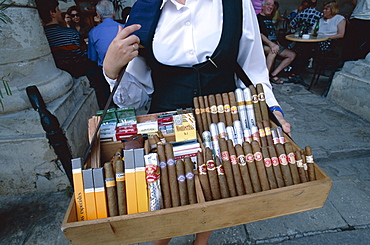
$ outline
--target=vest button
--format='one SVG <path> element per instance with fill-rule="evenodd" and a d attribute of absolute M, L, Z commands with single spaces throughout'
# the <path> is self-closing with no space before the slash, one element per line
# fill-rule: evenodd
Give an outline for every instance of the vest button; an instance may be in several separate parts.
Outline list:
<path fill-rule="evenodd" d="M 198 95 L 198 91 L 195 89 L 194 88 L 193 93 L 194 95 Z"/>

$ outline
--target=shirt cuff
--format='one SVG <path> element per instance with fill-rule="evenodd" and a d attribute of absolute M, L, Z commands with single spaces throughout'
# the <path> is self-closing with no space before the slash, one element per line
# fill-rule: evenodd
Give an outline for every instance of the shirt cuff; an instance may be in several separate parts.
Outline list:
<path fill-rule="evenodd" d="M 281 108 L 281 107 L 276 106 L 272 106 L 270 107 L 269 107 L 272 112 L 276 111 L 280 111 L 282 114 L 284 118 L 284 113 L 282 109 Z"/>

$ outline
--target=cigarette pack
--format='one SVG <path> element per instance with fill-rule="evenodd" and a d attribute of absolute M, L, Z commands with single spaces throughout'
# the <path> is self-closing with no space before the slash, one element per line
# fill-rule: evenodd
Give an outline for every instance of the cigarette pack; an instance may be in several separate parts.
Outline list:
<path fill-rule="evenodd" d="M 84 185 L 84 191 L 86 203 L 86 206 L 87 220 L 90 220 L 97 219 L 96 205 L 95 202 L 94 184 L 93 179 L 93 171 L 90 167 L 90 169 L 86 169 L 82 170 L 83 179 Z"/>
<path fill-rule="evenodd" d="M 108 217 L 107 205 L 106 198 L 106 194 L 104 180 L 104 171 L 102 166 L 101 168 L 97 168 L 93 169 L 94 186 L 95 196 L 95 200 L 97 216 L 98 219 Z"/>
<path fill-rule="evenodd" d="M 144 148 L 139 148 L 141 149 L 134 149 L 135 161 L 135 165 L 136 185 L 137 200 L 138 208 L 138 212 L 147 212 L 148 210 L 148 196 L 146 182 L 145 170 L 144 153 Z"/>
<path fill-rule="evenodd" d="M 194 117 L 192 113 L 188 113 L 186 114 L 174 115 L 173 117 L 174 123 L 174 127 L 176 142 L 189 140 L 196 139 L 196 128 L 195 121 Z"/>
<path fill-rule="evenodd" d="M 75 158 L 77 159 L 72 159 L 72 171 L 74 190 L 74 195 L 77 213 L 77 217 L 78 221 L 82 221 L 87 220 L 86 208 L 86 204 L 84 190 L 84 186 L 82 172 L 82 159 L 80 158 Z"/>
<path fill-rule="evenodd" d="M 132 149 L 128 150 L 124 150 L 125 171 L 125 175 L 126 181 L 125 180 L 126 188 L 126 195 L 127 209 L 127 213 L 130 214 L 136 213 L 138 212 L 137 199 L 136 183 L 135 164 L 135 160 L 134 151 L 135 150 Z"/>

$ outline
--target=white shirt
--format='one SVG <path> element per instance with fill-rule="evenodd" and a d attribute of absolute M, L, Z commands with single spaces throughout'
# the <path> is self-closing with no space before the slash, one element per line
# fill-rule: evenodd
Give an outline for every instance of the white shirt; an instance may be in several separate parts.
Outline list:
<path fill-rule="evenodd" d="M 338 27 L 339 23 L 345 18 L 341 15 L 338 14 L 327 20 L 324 20 L 324 18 L 321 18 L 319 24 L 319 29 L 318 34 L 323 35 L 334 35 L 338 34 Z"/>
<path fill-rule="evenodd" d="M 206 56 L 211 56 L 220 41 L 223 21 L 223 15 L 222 0 L 186 0 L 185 6 L 173 0 L 163 0 L 163 7 L 153 40 L 153 51 L 155 56 L 158 61 L 164 64 L 188 67 L 206 60 Z M 259 28 L 256 16 L 250 0 L 243 0 L 243 19 L 242 36 L 239 43 L 239 52 L 237 61 L 247 74 L 253 84 L 262 83 L 265 91 L 266 101 L 269 106 L 279 106 L 272 91 L 272 87 L 269 81 L 268 71 L 262 45 Z M 131 91 L 129 95 L 128 91 L 129 84 L 134 83 L 137 88 L 143 88 L 145 92 L 152 93 L 152 83 L 149 68 L 140 67 L 146 64 L 142 61 L 136 62 L 141 57 L 136 57 L 127 66 L 126 72 L 114 97 L 114 102 L 121 107 L 133 106 L 139 108 L 145 105 L 149 101 L 149 96 L 140 98 Z M 239 79 L 236 83 L 238 87 L 244 88 L 244 85 Z M 112 88 L 113 88 L 115 81 L 106 77 Z M 147 70 L 147 74 L 142 74 L 143 70 Z M 137 93 L 143 95 L 142 91 Z"/>

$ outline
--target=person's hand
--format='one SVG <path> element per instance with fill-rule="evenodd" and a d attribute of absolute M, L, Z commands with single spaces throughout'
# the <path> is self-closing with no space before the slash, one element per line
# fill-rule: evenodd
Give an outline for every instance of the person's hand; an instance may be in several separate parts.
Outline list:
<path fill-rule="evenodd" d="M 135 35 L 129 36 L 131 33 L 141 28 L 141 25 L 135 24 L 122 28 L 120 25 L 118 32 L 116 36 L 111 43 L 107 51 L 103 64 L 103 68 L 107 76 L 112 79 L 117 79 L 119 73 L 122 68 L 131 60 L 138 55 L 139 44 L 140 42 L 139 38 Z"/>
<path fill-rule="evenodd" d="M 278 45 L 274 43 L 270 46 L 270 48 L 273 54 L 277 54 L 279 50 L 279 45 Z"/>
<path fill-rule="evenodd" d="M 282 126 L 283 131 L 289 135 L 290 137 L 291 135 L 291 127 L 290 123 L 287 122 L 284 117 L 280 111 L 273 111 L 274 114 Z"/>

